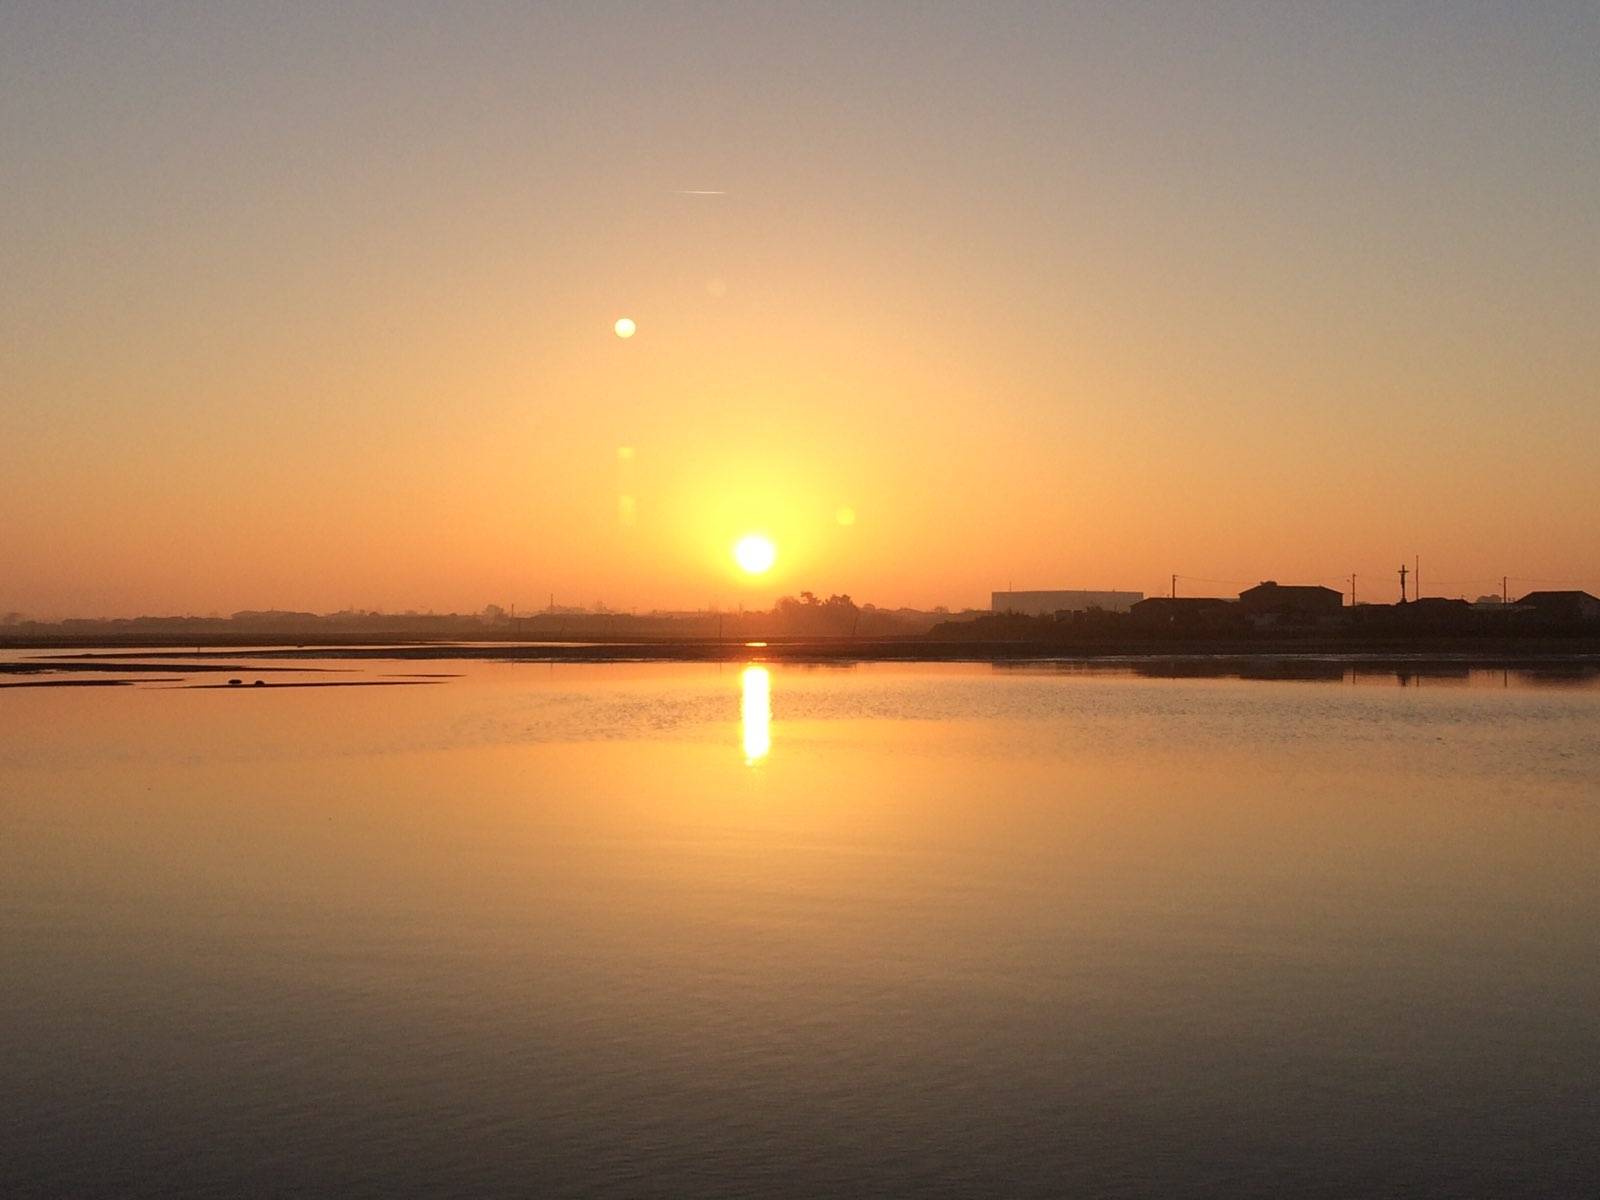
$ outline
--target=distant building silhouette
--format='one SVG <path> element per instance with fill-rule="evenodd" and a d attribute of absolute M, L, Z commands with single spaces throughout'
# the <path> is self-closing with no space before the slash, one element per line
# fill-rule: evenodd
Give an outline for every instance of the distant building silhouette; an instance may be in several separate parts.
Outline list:
<path fill-rule="evenodd" d="M 1059 612 L 1081 612 L 1096 608 L 1106 612 L 1126 613 L 1136 603 L 1143 599 L 1143 592 L 1058 590 L 1054 591 L 997 591 L 992 593 L 991 612 L 996 613 L 1012 613 L 1034 616 L 1052 615 Z"/>
<path fill-rule="evenodd" d="M 1337 616 L 1343 607 L 1343 594 L 1337 590 L 1318 585 L 1281 585 L 1270 579 L 1240 593 L 1239 602 L 1251 616 L 1308 617 Z"/>
<path fill-rule="evenodd" d="M 1515 603 L 1517 608 L 1527 610 L 1539 617 L 1554 621 L 1572 622 L 1600 620 L 1600 599 L 1585 591 L 1575 590 L 1560 591 L 1538 591 L 1529 593 Z"/>

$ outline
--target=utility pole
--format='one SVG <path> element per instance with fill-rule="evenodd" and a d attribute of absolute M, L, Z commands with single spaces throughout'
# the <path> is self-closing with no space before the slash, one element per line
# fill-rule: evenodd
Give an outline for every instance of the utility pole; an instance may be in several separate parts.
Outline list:
<path fill-rule="evenodd" d="M 1399 574 L 1401 593 L 1401 604 L 1407 603 L 1406 581 L 1408 573 L 1408 569 L 1403 562 L 1398 572 Z"/>
<path fill-rule="evenodd" d="M 1508 577 L 1502 576 L 1502 605 L 1503 609 L 1508 606 Z"/>
<path fill-rule="evenodd" d="M 1178 577 L 1175 573 L 1171 577 L 1171 598 L 1176 599 L 1176 589 Z"/>
<path fill-rule="evenodd" d="M 1357 577 L 1356 573 L 1352 573 L 1350 577 L 1350 605 L 1353 609 L 1356 605 L 1356 585 Z"/>
<path fill-rule="evenodd" d="M 1415 565 L 1413 575 L 1413 592 L 1414 596 L 1417 600 L 1421 600 L 1420 559 L 1420 554 L 1415 557 Z"/>

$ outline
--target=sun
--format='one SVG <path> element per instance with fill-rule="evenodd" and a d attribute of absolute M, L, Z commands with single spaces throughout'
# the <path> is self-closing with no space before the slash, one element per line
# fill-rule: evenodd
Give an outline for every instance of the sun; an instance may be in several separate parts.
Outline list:
<path fill-rule="evenodd" d="M 733 547 L 733 557 L 743 571 L 751 575 L 761 575 L 771 569 L 777 559 L 777 549 L 770 538 L 757 534 L 751 534 L 743 537 Z"/>

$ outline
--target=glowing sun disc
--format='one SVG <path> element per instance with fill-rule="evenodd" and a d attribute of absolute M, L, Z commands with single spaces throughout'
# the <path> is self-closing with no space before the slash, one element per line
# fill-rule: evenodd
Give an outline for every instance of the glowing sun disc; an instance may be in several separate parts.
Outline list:
<path fill-rule="evenodd" d="M 626 317 L 621 317 L 614 324 L 614 331 L 617 337 L 624 339 L 630 338 L 636 333 L 637 325 L 633 319 Z"/>
<path fill-rule="evenodd" d="M 776 561 L 777 553 L 774 543 L 765 536 L 751 534 L 740 539 L 733 548 L 733 557 L 741 569 L 750 575 L 758 575 L 770 570 Z"/>

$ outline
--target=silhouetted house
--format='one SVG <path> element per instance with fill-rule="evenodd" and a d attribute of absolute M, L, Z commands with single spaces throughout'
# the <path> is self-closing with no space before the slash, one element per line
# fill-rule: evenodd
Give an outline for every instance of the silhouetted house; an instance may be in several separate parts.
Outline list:
<path fill-rule="evenodd" d="M 1516 607 L 1538 618 L 1554 622 L 1575 622 L 1600 621 L 1600 599 L 1584 591 L 1570 590 L 1566 591 L 1538 591 L 1527 594 L 1516 602 Z"/>
<path fill-rule="evenodd" d="M 1313 618 L 1339 615 L 1343 605 L 1343 595 L 1339 591 L 1321 586 L 1280 585 L 1275 581 L 1265 581 L 1240 593 L 1239 603 L 1252 617 L 1294 617 Z"/>
<path fill-rule="evenodd" d="M 1243 615 L 1237 602 L 1216 598 L 1192 597 L 1152 597 L 1134 603 L 1129 610 L 1130 618 L 1141 627 L 1153 629 L 1170 629 L 1201 632 L 1222 630 L 1239 622 Z"/>

